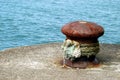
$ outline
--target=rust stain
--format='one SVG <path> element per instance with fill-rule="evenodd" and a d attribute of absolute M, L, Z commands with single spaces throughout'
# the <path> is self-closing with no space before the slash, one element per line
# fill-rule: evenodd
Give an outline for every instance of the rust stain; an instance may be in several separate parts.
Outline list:
<path fill-rule="evenodd" d="M 102 64 L 102 63 L 94 61 L 92 61 L 92 62 L 87 60 L 87 61 L 82 60 L 84 61 L 78 61 L 72 62 L 68 60 L 65 60 L 65 63 L 67 64 L 63 64 L 63 59 L 62 58 L 60 59 L 55 60 L 56 62 L 54 63 L 58 66 L 62 67 L 64 69 L 73 68 L 73 69 L 77 68 L 81 69 L 92 68 L 98 68 L 103 65 Z"/>

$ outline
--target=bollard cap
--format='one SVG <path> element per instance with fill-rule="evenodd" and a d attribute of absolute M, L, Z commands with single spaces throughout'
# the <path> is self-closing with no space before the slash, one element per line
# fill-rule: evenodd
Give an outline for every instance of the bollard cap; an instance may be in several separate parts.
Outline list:
<path fill-rule="evenodd" d="M 74 21 L 76 22 L 72 22 L 67 24 L 63 26 L 61 30 L 63 34 L 64 34 L 68 37 L 81 38 L 97 38 L 103 35 L 104 33 L 104 29 L 102 28 L 103 27 L 97 24 L 92 22 L 82 21 Z"/>

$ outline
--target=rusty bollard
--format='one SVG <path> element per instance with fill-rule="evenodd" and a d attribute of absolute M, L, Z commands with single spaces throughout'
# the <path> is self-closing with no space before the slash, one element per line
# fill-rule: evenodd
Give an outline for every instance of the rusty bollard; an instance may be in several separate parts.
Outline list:
<path fill-rule="evenodd" d="M 96 24 L 96 23 L 84 21 L 74 21 L 76 22 L 72 22 L 67 24 L 63 26 L 61 30 L 63 34 L 67 35 L 66 36 L 66 39 L 62 46 L 62 48 L 64 52 L 63 57 L 64 55 L 63 65 L 75 68 L 85 68 L 87 67 L 89 63 L 96 64 L 100 63 L 99 62 L 96 58 L 96 55 L 99 51 L 99 44 L 98 37 L 102 36 L 104 34 L 104 30 L 101 26 Z"/>

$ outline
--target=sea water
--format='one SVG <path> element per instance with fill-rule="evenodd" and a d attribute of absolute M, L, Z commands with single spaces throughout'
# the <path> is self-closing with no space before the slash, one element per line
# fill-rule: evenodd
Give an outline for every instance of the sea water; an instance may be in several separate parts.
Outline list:
<path fill-rule="evenodd" d="M 104 27 L 105 31 L 105 35 L 98 39 L 101 43 L 120 44 L 120 0 L 0 0 L 0 50 L 21 46 L 31 45 L 47 43 L 56 42 L 62 42 L 65 38 L 65 37 L 61 32 L 61 27 L 65 24 L 72 21 L 82 20 L 94 22 Z"/>

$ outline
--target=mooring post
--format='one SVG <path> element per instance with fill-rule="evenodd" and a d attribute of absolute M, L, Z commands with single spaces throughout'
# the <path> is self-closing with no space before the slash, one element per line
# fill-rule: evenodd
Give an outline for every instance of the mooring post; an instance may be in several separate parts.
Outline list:
<path fill-rule="evenodd" d="M 74 21 L 76 22 L 72 22 L 64 25 L 61 30 L 64 35 L 65 33 L 66 37 L 66 38 L 62 46 L 62 48 L 64 52 L 64 58 L 63 62 L 65 66 L 66 65 L 70 67 L 79 68 L 85 68 L 87 67 L 89 62 L 96 64 L 98 63 L 97 58 L 96 60 L 96 55 L 99 51 L 99 43 L 98 38 L 104 34 L 104 29 L 99 25 L 95 23 L 86 21 Z"/>

